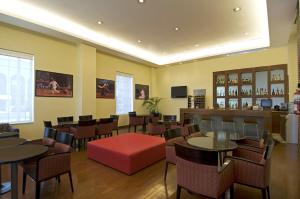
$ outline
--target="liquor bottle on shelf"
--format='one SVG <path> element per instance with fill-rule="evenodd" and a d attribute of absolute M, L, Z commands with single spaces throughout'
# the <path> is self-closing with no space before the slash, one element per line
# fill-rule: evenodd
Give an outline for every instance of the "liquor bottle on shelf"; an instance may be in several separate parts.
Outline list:
<path fill-rule="evenodd" d="M 264 95 L 268 95 L 267 89 L 265 87 Z"/>
<path fill-rule="evenodd" d="M 275 95 L 275 92 L 273 87 L 272 91 L 272 95 Z"/>
<path fill-rule="evenodd" d="M 237 88 L 235 91 L 235 96 L 237 96 L 238 95 Z"/>
<path fill-rule="evenodd" d="M 259 91 L 257 87 L 256 94 L 257 95 L 259 95 Z"/>
<path fill-rule="evenodd" d="M 280 94 L 283 95 L 284 95 L 283 89 L 281 87 Z"/>
<path fill-rule="evenodd" d="M 275 75 L 273 73 L 271 81 L 274 81 L 275 79 Z"/>
<path fill-rule="evenodd" d="M 252 95 L 252 89 L 249 90 L 249 95 Z"/>
<path fill-rule="evenodd" d="M 276 95 L 277 95 L 281 94 L 279 93 L 279 89 L 277 87 L 276 91 Z"/>

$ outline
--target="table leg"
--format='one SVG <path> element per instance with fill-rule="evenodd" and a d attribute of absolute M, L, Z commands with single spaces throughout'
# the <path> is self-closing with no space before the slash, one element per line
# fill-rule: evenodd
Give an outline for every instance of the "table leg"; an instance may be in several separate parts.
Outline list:
<path fill-rule="evenodd" d="M 18 199 L 18 163 L 12 163 L 11 166 L 11 177 L 12 185 L 11 198 L 14 199 Z"/>
<path fill-rule="evenodd" d="M 0 195 L 4 194 L 10 191 L 11 189 L 11 183 L 9 182 L 2 183 L 2 177 L 1 172 L 2 172 L 1 168 L 2 170 L 1 166 L 2 167 L 0 164 Z"/>

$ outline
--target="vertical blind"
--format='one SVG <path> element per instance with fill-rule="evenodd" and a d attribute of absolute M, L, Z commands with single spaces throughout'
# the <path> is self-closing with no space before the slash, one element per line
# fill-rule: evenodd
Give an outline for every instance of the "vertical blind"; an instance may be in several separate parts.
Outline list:
<path fill-rule="evenodd" d="M 33 122 L 34 118 L 33 110 L 34 106 L 33 99 L 34 99 L 33 94 L 33 70 L 34 60 L 32 55 L 9 51 L 0 49 L 0 123 L 26 123 Z"/>
<path fill-rule="evenodd" d="M 132 75 L 118 72 L 116 76 L 116 113 L 119 114 L 129 114 L 127 113 L 133 111 L 133 79 Z"/>

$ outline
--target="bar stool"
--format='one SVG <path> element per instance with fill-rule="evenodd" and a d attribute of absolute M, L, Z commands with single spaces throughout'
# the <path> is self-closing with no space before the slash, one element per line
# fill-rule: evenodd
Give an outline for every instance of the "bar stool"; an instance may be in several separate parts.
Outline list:
<path fill-rule="evenodd" d="M 234 122 L 233 118 L 223 118 L 222 123 L 222 130 L 226 132 L 228 131 L 224 128 L 225 123 L 226 124 L 230 124 L 232 126 L 233 132 L 231 133 L 235 133 L 236 132 L 235 121 Z"/>
<path fill-rule="evenodd" d="M 246 127 L 255 126 L 256 132 L 256 137 L 258 138 L 260 137 L 259 134 L 258 124 L 257 121 L 252 119 L 253 120 L 249 119 L 245 119 L 244 121 L 243 130 L 244 136 L 246 132 L 245 133 L 245 129 Z"/>
<path fill-rule="evenodd" d="M 211 118 L 207 116 L 202 116 L 201 119 L 200 124 L 202 128 L 204 123 L 209 124 L 209 128 L 211 128 L 208 130 L 213 130 L 213 127 Z M 205 128 L 206 132 L 208 129 Z"/>

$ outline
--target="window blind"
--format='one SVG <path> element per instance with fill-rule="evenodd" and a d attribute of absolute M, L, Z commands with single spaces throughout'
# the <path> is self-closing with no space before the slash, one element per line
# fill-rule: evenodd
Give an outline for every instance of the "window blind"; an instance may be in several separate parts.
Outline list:
<path fill-rule="evenodd" d="M 116 76 L 116 113 L 119 114 L 129 114 L 127 113 L 133 111 L 133 76 L 129 74 L 121 73 L 118 72 Z"/>

